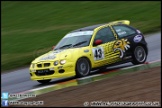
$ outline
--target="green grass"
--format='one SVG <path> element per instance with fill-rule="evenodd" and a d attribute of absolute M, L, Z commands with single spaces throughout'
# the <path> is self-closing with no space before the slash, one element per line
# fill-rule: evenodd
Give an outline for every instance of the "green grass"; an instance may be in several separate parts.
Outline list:
<path fill-rule="evenodd" d="M 1 49 L 1 70 L 3 71 L 20 67 L 27 65 L 29 65 L 32 60 L 36 57 L 50 50 L 64 35 L 72 30 L 82 27 L 101 23 L 105 23 L 116 20 L 121 20 L 125 19 L 131 21 L 131 25 L 139 29 L 144 33 L 154 32 L 161 30 L 161 1 L 144 1 L 124 2 L 117 1 L 113 2 L 103 1 L 70 1 L 66 2 L 66 1 L 61 2 L 57 1 L 47 1 L 49 2 L 43 1 L 2 1 L 1 28 L 1 35 L 2 35 L 1 39 L 2 44 Z"/>

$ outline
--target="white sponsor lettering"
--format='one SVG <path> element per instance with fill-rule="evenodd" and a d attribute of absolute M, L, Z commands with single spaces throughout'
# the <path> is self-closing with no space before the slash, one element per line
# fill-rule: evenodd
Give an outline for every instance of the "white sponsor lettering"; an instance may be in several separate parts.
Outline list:
<path fill-rule="evenodd" d="M 70 33 L 66 35 L 65 36 L 64 38 L 72 37 L 76 36 L 87 35 L 92 35 L 93 33 L 93 31 L 83 31 L 79 32 L 76 32 Z"/>

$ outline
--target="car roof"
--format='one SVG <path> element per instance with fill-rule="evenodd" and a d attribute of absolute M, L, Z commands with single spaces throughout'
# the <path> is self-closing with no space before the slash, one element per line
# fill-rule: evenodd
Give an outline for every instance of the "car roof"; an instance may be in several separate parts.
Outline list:
<path fill-rule="evenodd" d="M 107 23 L 102 24 L 98 24 L 94 25 L 81 28 L 71 31 L 70 33 L 74 32 L 85 31 L 92 31 L 96 28 L 100 26 L 106 25 L 109 24 L 113 25 L 113 24 L 117 25 L 115 24 L 122 24 L 126 25 L 124 24 L 129 25 L 130 23 L 130 21 L 128 20 L 118 20 L 120 21 L 115 21 Z"/>
<path fill-rule="evenodd" d="M 104 25 L 106 24 L 97 24 L 95 25 L 89 26 L 77 29 L 70 32 L 70 33 L 74 32 L 83 31 L 92 31 L 96 28 L 100 26 Z M 107 24 L 109 23 L 105 23 Z"/>

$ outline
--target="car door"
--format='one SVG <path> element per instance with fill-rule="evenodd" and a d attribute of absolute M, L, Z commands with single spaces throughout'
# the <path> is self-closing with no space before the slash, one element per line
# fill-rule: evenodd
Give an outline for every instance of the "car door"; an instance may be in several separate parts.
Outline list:
<path fill-rule="evenodd" d="M 113 49 L 114 48 L 115 49 L 120 50 L 120 58 L 122 59 L 127 56 L 130 56 L 131 54 L 131 49 L 134 49 L 130 47 L 132 47 L 132 43 L 134 38 L 135 35 L 136 37 L 136 30 L 134 28 L 124 25 L 114 25 L 112 26 L 118 37 L 119 38 L 114 45 Z"/>
<path fill-rule="evenodd" d="M 97 30 L 97 31 L 94 38 L 93 43 L 92 51 L 93 53 L 93 59 L 96 66 L 102 66 L 108 64 L 110 64 L 116 61 L 116 59 L 120 58 L 119 57 L 119 53 L 121 52 L 118 51 L 114 52 L 113 47 L 114 43 L 116 39 L 112 30 L 109 26 L 104 26 L 106 27 L 103 27 Z M 101 44 L 97 45 L 94 43 L 97 42 L 100 40 L 103 42 Z"/>

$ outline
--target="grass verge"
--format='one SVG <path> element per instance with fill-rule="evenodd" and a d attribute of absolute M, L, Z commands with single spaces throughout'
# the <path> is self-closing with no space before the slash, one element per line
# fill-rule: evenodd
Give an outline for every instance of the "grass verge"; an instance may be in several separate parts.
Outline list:
<path fill-rule="evenodd" d="M 26 65 L 29 65 L 32 60 L 36 57 L 50 50 L 64 35 L 72 30 L 82 27 L 101 23 L 105 23 L 116 20 L 121 20 L 126 19 L 131 21 L 131 25 L 139 29 L 144 33 L 159 31 L 161 28 L 161 2 L 159 1 L 114 1 L 116 2 L 110 1 L 66 1 L 61 2 L 57 1 L 2 1 L 2 13 L 1 38 L 2 45 L 1 48 L 1 71 L 12 69 Z"/>

